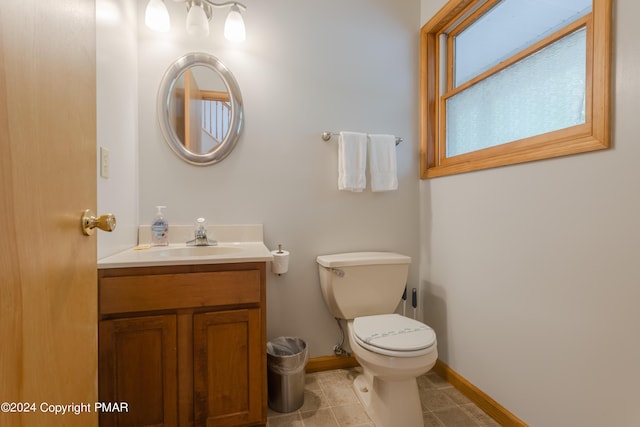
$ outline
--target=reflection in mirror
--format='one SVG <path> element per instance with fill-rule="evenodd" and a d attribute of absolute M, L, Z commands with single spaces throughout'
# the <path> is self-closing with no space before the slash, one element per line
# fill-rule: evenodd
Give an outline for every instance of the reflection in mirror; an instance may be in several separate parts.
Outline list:
<path fill-rule="evenodd" d="M 177 79 L 171 94 L 170 117 L 178 138 L 188 151 L 199 154 L 205 154 L 211 151 L 223 141 L 228 131 L 231 117 L 231 109 L 230 98 L 224 83 L 218 74 L 206 67 L 200 66 L 194 66 L 184 71 Z"/>
<path fill-rule="evenodd" d="M 193 164 L 203 165 L 216 163 L 226 157 L 234 147 L 241 129 L 243 113 L 240 92 L 236 82 L 229 70 L 218 59 L 206 54 L 196 53 L 186 55 L 175 62 L 166 73 L 160 88 L 158 100 L 158 113 L 161 129 L 170 147 L 183 159 Z"/>

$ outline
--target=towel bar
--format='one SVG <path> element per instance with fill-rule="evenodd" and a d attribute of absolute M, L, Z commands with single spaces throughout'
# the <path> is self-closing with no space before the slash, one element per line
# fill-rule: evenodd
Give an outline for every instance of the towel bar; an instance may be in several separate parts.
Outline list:
<path fill-rule="evenodd" d="M 327 141 L 328 141 L 334 136 L 338 135 L 340 133 L 336 132 L 325 131 L 321 134 L 322 140 Z M 401 137 L 396 137 L 396 145 L 399 145 L 402 141 L 403 143 L 403 138 Z"/>

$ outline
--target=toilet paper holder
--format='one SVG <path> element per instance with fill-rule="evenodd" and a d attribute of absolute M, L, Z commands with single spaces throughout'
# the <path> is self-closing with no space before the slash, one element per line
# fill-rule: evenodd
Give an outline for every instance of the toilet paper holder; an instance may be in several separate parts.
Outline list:
<path fill-rule="evenodd" d="M 288 270 L 289 256 L 289 252 L 282 249 L 282 245 L 280 244 L 278 245 L 278 249 L 276 252 L 275 250 L 271 252 L 272 258 L 271 267 L 271 271 L 279 276 L 287 272 Z"/>

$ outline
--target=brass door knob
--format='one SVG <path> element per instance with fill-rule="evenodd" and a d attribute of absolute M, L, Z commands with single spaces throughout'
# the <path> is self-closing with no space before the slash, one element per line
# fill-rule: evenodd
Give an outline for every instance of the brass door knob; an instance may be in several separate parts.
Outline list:
<path fill-rule="evenodd" d="M 116 217 L 112 214 L 106 214 L 96 218 L 94 213 L 89 209 L 88 209 L 83 212 L 81 219 L 81 225 L 83 233 L 88 236 L 92 235 L 96 227 L 104 231 L 111 232 L 115 229 L 116 225 Z"/>

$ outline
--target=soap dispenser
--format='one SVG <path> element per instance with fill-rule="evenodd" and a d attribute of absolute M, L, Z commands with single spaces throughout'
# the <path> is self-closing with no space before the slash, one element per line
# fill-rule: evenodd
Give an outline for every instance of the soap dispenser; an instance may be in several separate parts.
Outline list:
<path fill-rule="evenodd" d="M 157 212 L 151 227 L 152 241 L 152 246 L 166 246 L 169 244 L 168 240 L 168 236 L 169 226 L 167 221 L 163 214 L 162 209 L 166 208 L 166 206 L 157 206 Z"/>

